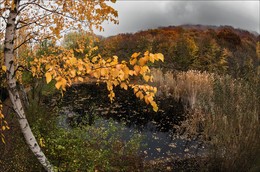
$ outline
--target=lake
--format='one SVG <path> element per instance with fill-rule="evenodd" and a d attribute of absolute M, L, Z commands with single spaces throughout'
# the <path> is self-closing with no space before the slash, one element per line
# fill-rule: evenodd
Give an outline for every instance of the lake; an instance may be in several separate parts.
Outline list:
<path fill-rule="evenodd" d="M 124 125 L 125 129 L 123 133 L 123 139 L 128 140 L 131 136 L 137 132 L 145 136 L 142 142 L 143 146 L 140 152 L 145 155 L 146 160 L 162 159 L 175 157 L 180 158 L 188 156 L 195 156 L 203 154 L 204 148 L 202 144 L 196 139 L 187 139 L 179 133 L 176 132 L 176 126 L 180 125 L 187 115 L 183 104 L 171 97 L 158 97 L 156 98 L 159 108 L 158 112 L 154 112 L 151 107 L 135 97 L 132 90 L 127 91 L 119 89 L 115 89 L 116 97 L 115 101 L 111 103 L 108 97 L 108 92 L 105 85 L 102 84 L 98 86 L 94 84 L 83 84 L 73 86 L 67 90 L 60 105 L 61 111 L 61 115 L 63 115 L 63 125 L 68 125 L 70 119 L 76 117 L 76 123 L 85 123 L 85 125 L 95 125 L 95 115 L 101 117 L 103 123 L 107 123 L 109 119 L 113 119 L 115 125 Z"/>

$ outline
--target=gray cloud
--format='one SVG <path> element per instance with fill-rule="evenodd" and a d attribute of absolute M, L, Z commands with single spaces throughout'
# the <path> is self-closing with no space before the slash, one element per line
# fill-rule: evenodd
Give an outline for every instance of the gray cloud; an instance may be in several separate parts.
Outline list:
<path fill-rule="evenodd" d="M 113 7 L 118 10 L 119 16 L 120 25 L 115 25 L 104 23 L 105 32 L 100 34 L 107 36 L 110 35 L 114 35 L 120 33 L 132 32 L 136 32 L 140 30 L 144 30 L 150 28 L 155 28 L 161 26 L 188 24 L 220 25 L 230 25 L 236 28 L 240 28 L 252 31 L 256 31 L 260 33 L 259 5 L 260 5 L 259 1 L 119 1 Z"/>

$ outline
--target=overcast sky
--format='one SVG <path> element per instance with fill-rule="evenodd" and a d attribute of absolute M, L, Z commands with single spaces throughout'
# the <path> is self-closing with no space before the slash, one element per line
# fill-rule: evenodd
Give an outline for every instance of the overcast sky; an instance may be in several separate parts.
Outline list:
<path fill-rule="evenodd" d="M 118 12 L 119 16 L 119 25 L 114 25 L 111 23 L 105 22 L 103 25 L 105 29 L 105 32 L 95 32 L 98 34 L 105 36 L 109 36 L 121 33 L 126 33 L 135 32 L 151 28 L 156 28 L 162 26 L 189 24 L 218 25 L 230 25 L 236 28 L 239 28 L 260 33 L 260 10 L 259 12 L 260 6 L 259 0 L 251 1 L 246 0 L 242 1 L 211 0 L 197 1 L 196 0 L 190 1 L 178 1 L 174 0 L 168 1 L 152 0 L 148 1 L 128 0 L 120 0 L 112 5 Z"/>

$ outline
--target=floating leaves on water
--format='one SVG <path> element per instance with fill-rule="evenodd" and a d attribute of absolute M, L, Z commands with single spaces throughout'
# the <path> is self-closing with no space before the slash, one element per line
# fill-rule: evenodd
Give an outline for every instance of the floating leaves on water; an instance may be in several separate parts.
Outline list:
<path fill-rule="evenodd" d="M 157 148 L 155 149 L 159 152 L 161 152 L 161 148 Z"/>

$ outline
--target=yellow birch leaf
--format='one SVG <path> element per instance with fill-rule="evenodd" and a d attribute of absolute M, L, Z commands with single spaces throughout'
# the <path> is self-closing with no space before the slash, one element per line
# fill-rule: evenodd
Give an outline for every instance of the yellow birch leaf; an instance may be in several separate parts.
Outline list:
<path fill-rule="evenodd" d="M 115 81 L 112 81 L 113 85 L 117 86 L 118 84 L 119 86 L 119 82 L 117 80 L 113 80 Z"/>
<path fill-rule="evenodd" d="M 44 138 L 40 138 L 39 140 L 39 144 L 41 147 L 45 147 L 44 141 L 45 143 Z"/>
<path fill-rule="evenodd" d="M 98 56 L 94 56 L 96 57 L 93 57 L 91 61 L 93 62 L 91 63 L 95 63 L 98 59 Z"/>
<path fill-rule="evenodd" d="M 84 81 L 82 77 L 78 77 L 78 79 L 81 83 L 82 82 Z"/>
<path fill-rule="evenodd" d="M 158 110 L 158 106 L 155 104 L 156 105 L 152 106 L 154 111 L 157 112 Z"/>
<path fill-rule="evenodd" d="M 82 64 L 79 64 L 78 66 L 78 70 L 82 71 L 84 69 Z"/>
<path fill-rule="evenodd" d="M 133 59 L 131 59 L 130 62 L 131 65 L 135 65 L 137 61 L 137 59 L 135 58 Z"/>
<path fill-rule="evenodd" d="M 135 58 L 139 56 L 140 55 L 140 51 L 139 53 L 134 52 L 136 53 L 132 54 L 131 58 Z"/>
<path fill-rule="evenodd" d="M 2 142 L 5 144 L 6 144 L 4 139 L 5 138 L 1 137 Z"/>
<path fill-rule="evenodd" d="M 124 82 L 123 81 L 120 85 L 120 87 L 126 90 L 128 89 L 128 87 L 126 83 Z"/>
<path fill-rule="evenodd" d="M 129 75 L 132 76 L 134 75 L 134 71 L 133 70 L 129 70 Z"/>
<path fill-rule="evenodd" d="M 139 90 L 136 94 L 136 97 L 141 99 L 142 101 L 143 97 L 144 97 L 142 92 L 140 91 Z"/>
<path fill-rule="evenodd" d="M 77 61 L 78 60 L 74 57 L 72 57 L 71 59 L 70 57 L 70 62 L 72 65 L 76 63 Z"/>
<path fill-rule="evenodd" d="M 45 67 L 46 70 L 48 71 L 51 67 L 50 63 L 49 65 L 48 63 Z"/>
<path fill-rule="evenodd" d="M 100 72 L 99 71 L 95 71 L 93 74 L 94 77 L 98 79 L 99 77 L 100 79 Z"/>
<path fill-rule="evenodd" d="M 143 93 L 142 92 L 139 96 L 139 97 L 141 101 L 144 97 Z"/>
<path fill-rule="evenodd" d="M 146 51 L 144 54 L 144 56 L 148 56 L 149 55 L 149 51 Z"/>
<path fill-rule="evenodd" d="M 151 76 L 145 75 L 143 75 L 143 79 L 147 82 L 149 81 L 150 77 Z"/>
<path fill-rule="evenodd" d="M 138 75 L 141 69 L 140 66 L 136 65 L 134 66 L 134 70 L 136 73 L 136 75 Z"/>
<path fill-rule="evenodd" d="M 122 70 L 124 74 L 124 79 L 127 79 L 129 76 L 129 68 L 126 66 L 124 66 Z"/>
<path fill-rule="evenodd" d="M 64 91 L 66 90 L 66 86 L 67 82 L 63 77 L 60 82 L 61 82 L 61 86 Z"/>
<path fill-rule="evenodd" d="M 144 96 L 145 103 L 148 105 L 149 103 L 148 97 L 146 96 Z"/>
<path fill-rule="evenodd" d="M 136 87 L 134 87 L 134 95 L 139 89 Z"/>
<path fill-rule="evenodd" d="M 109 58 L 105 61 L 108 63 L 109 63 L 113 60 L 110 58 Z"/>
<path fill-rule="evenodd" d="M 153 64 L 155 59 L 155 58 L 154 54 L 150 53 L 149 59 Z"/>
<path fill-rule="evenodd" d="M 147 61 L 144 57 L 139 59 L 139 64 L 140 66 L 144 66 L 146 63 Z"/>
<path fill-rule="evenodd" d="M 5 73 L 7 69 L 7 68 L 4 64 L 2 67 L 2 69 Z"/>
<path fill-rule="evenodd" d="M 107 72 L 107 69 L 103 68 L 102 68 L 100 72 L 101 72 L 101 76 L 106 76 Z"/>
<path fill-rule="evenodd" d="M 70 73 L 71 73 L 71 77 L 75 77 L 76 75 L 76 71 L 75 70 L 71 70 Z"/>
<path fill-rule="evenodd" d="M 45 75 L 47 84 L 52 80 L 52 77 L 50 73 L 48 71 Z"/>
<path fill-rule="evenodd" d="M 56 83 L 55 86 L 57 89 L 61 89 L 60 88 L 62 85 L 62 81 L 61 83 L 60 81 Z"/>
<path fill-rule="evenodd" d="M 163 54 L 159 53 L 157 54 L 157 58 L 163 62 L 164 62 L 164 58 Z"/>
<path fill-rule="evenodd" d="M 141 68 L 140 73 L 143 74 L 147 73 L 145 72 L 150 72 L 150 70 L 148 66 L 144 66 L 142 67 Z"/>

